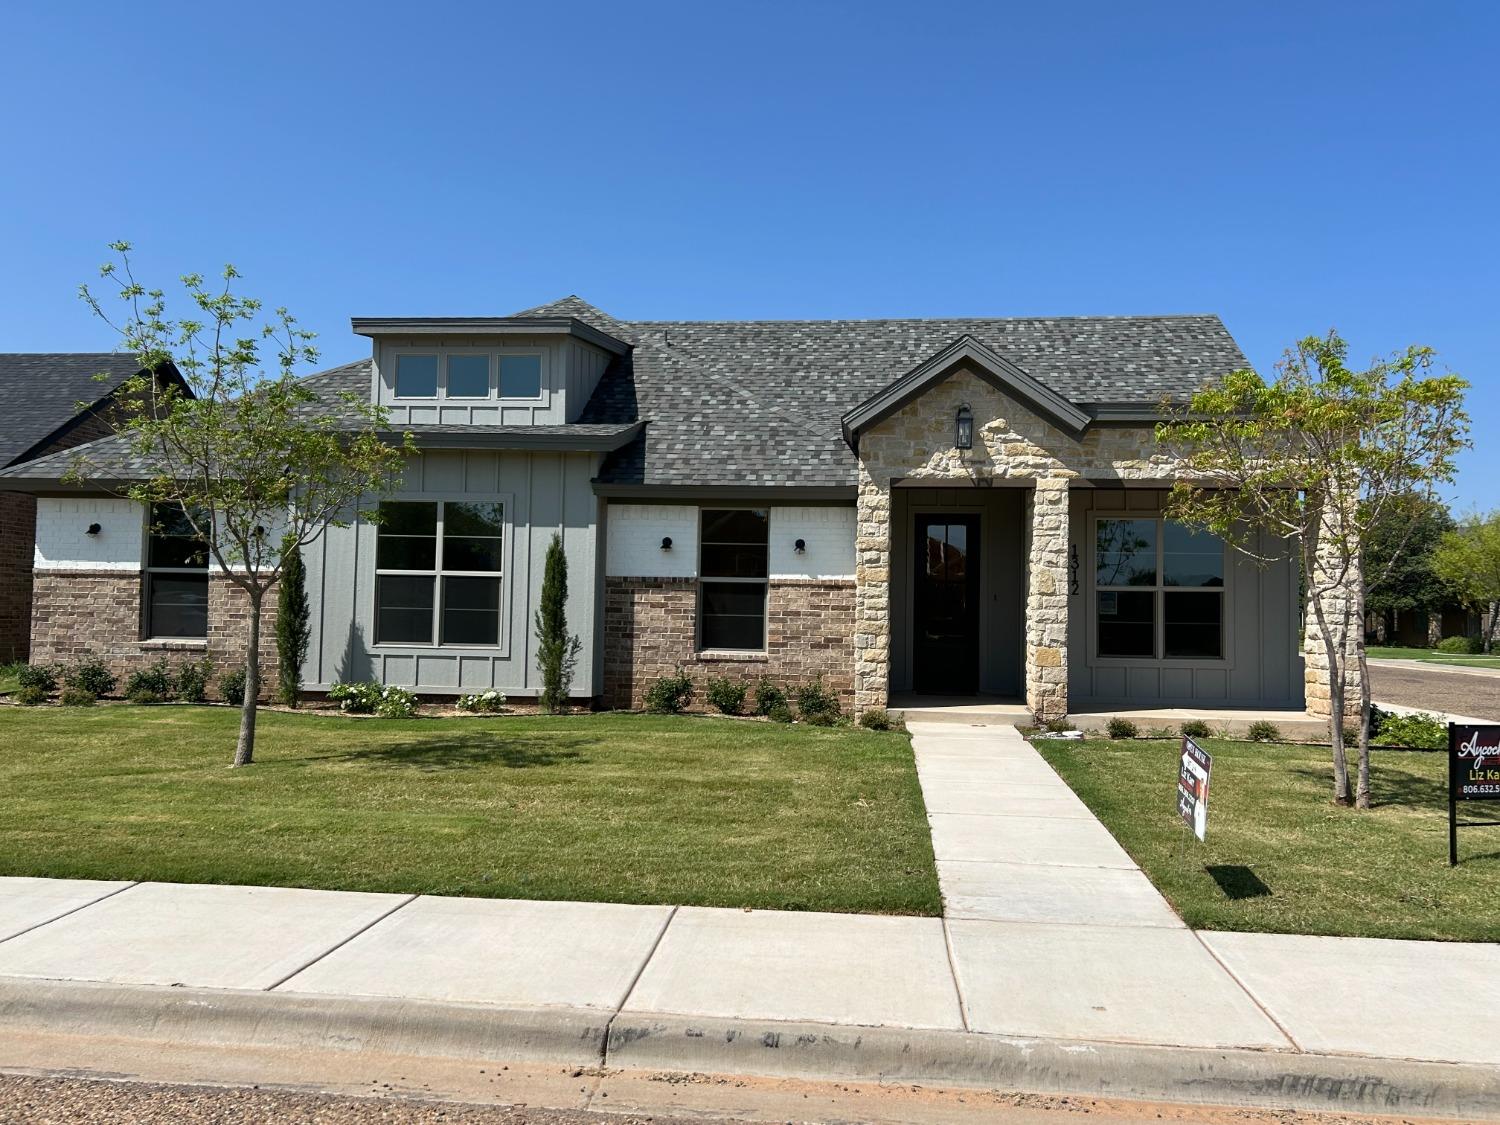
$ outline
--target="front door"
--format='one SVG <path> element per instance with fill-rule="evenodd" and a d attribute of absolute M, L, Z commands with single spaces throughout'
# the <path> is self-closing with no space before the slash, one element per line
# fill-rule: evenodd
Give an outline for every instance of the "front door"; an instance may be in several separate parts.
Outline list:
<path fill-rule="evenodd" d="M 979 622 L 980 608 L 979 515 L 917 515 L 915 525 L 913 688 L 917 693 L 934 695 L 975 694 L 978 688 Z"/>

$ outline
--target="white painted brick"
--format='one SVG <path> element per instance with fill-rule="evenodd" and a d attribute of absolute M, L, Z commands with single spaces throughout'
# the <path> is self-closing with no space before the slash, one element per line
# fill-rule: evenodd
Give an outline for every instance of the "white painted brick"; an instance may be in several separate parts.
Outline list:
<path fill-rule="evenodd" d="M 612 577 L 658 577 L 691 578 L 697 575 L 699 509 L 692 505 L 611 504 L 607 508 L 607 544 L 606 573 Z M 671 550 L 661 550 L 663 537 L 671 537 L 673 544 Z"/>
<path fill-rule="evenodd" d="M 37 570 L 105 570 L 138 571 L 142 566 L 144 521 L 143 507 L 134 501 L 109 497 L 39 497 L 37 503 L 37 515 L 34 563 Z M 87 535 L 87 527 L 97 522 L 102 528 L 97 535 Z"/>
<path fill-rule="evenodd" d="M 772 578 L 813 578 L 820 579 L 853 578 L 855 570 L 855 540 L 856 518 L 855 508 L 851 505 L 847 507 L 825 506 L 793 507 L 773 507 L 770 512 L 770 574 Z M 795 552 L 795 541 L 804 540 L 805 550 L 801 553 Z"/>

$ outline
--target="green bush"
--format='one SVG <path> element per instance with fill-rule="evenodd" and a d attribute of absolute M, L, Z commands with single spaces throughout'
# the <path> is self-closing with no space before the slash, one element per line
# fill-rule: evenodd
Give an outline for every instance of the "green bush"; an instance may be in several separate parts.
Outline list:
<path fill-rule="evenodd" d="M 166 660 L 162 659 L 145 668 L 136 670 L 127 679 L 124 691 L 125 696 L 130 702 L 138 704 L 148 704 L 165 702 L 171 698 L 174 690 L 174 681 Z"/>
<path fill-rule="evenodd" d="M 1073 729 L 1073 724 L 1064 718 L 1062 719 L 1052 719 L 1043 724 L 1042 729 L 1049 733 L 1059 733 Z"/>
<path fill-rule="evenodd" d="M 784 708 L 789 704 L 785 692 L 767 677 L 762 677 L 758 682 L 754 690 L 755 713 L 770 717 L 773 710 L 779 707 Z"/>
<path fill-rule="evenodd" d="M 456 708 L 469 713 L 484 714 L 491 714 L 503 711 L 507 701 L 505 694 L 496 689 L 489 689 L 484 692 L 462 695 L 456 700 Z"/>
<path fill-rule="evenodd" d="M 175 683 L 176 694 L 179 699 L 188 703 L 200 704 L 206 701 L 208 684 L 212 669 L 211 662 L 206 658 L 200 661 L 187 662 L 179 668 Z"/>
<path fill-rule="evenodd" d="M 1436 651 L 1448 654 L 1482 654 L 1483 650 L 1481 638 L 1455 635 L 1444 638 L 1434 647 Z"/>
<path fill-rule="evenodd" d="M 813 725 L 826 726 L 834 725 L 841 716 L 842 710 L 837 694 L 825 688 L 820 677 L 813 682 L 799 687 L 796 692 L 797 709 L 802 720 Z"/>
<path fill-rule="evenodd" d="M 883 708 L 870 708 L 860 714 L 858 722 L 861 727 L 875 731 L 888 731 L 893 729 L 893 721 L 888 711 Z"/>
<path fill-rule="evenodd" d="M 35 706 L 45 703 L 48 698 L 48 692 L 36 684 L 28 684 L 18 688 L 13 697 L 16 702 L 24 706 Z"/>
<path fill-rule="evenodd" d="M 225 703 L 235 706 L 241 706 L 244 701 L 246 685 L 246 673 L 244 669 L 231 669 L 223 674 L 218 681 L 218 692 L 221 698 Z"/>
<path fill-rule="evenodd" d="M 784 723 L 792 723 L 794 717 L 790 708 L 784 699 L 773 704 L 766 713 L 766 717 L 775 722 Z"/>
<path fill-rule="evenodd" d="M 58 701 L 65 707 L 82 707 L 95 705 L 97 697 L 90 691 L 85 688 L 70 685 L 64 688 Z"/>
<path fill-rule="evenodd" d="M 36 664 L 22 664 L 15 673 L 20 689 L 33 688 L 40 690 L 45 698 L 56 690 L 58 676 L 56 667 Z"/>
<path fill-rule="evenodd" d="M 1206 738 L 1211 736 L 1211 730 L 1207 722 L 1199 719 L 1194 719 L 1183 723 L 1180 728 L 1181 735 L 1193 738 Z"/>
<path fill-rule="evenodd" d="M 63 672 L 63 681 L 67 688 L 75 689 L 87 693 L 95 698 L 108 695 L 114 691 L 118 682 L 115 676 L 102 661 L 96 658 L 85 658 Z"/>
<path fill-rule="evenodd" d="M 1278 727 L 1272 722 L 1265 720 L 1257 720 L 1248 725 L 1246 736 L 1250 741 L 1259 742 L 1279 742 L 1282 737 Z"/>
<path fill-rule="evenodd" d="M 725 677 L 715 677 L 707 682 L 705 694 L 709 703 L 720 712 L 727 715 L 738 715 L 742 713 L 749 686 L 741 681 L 733 681 Z"/>
<path fill-rule="evenodd" d="M 1109 738 L 1113 740 L 1126 739 L 1132 739 L 1138 737 L 1139 731 L 1137 724 L 1131 720 L 1117 716 L 1110 719 L 1107 724 L 1106 731 Z"/>
<path fill-rule="evenodd" d="M 1404 715 L 1382 713 L 1378 731 L 1372 734 L 1372 742 L 1377 736 L 1381 744 L 1418 749 L 1441 750 L 1448 745 L 1447 725 L 1434 715 L 1427 713 Z"/>
<path fill-rule="evenodd" d="M 385 718 L 409 718 L 416 714 L 418 703 L 417 697 L 409 691 L 396 685 L 384 685 L 371 681 L 350 683 L 337 683 L 331 686 L 328 695 L 329 699 L 339 704 L 340 710 L 355 714 L 372 714 Z"/>
<path fill-rule="evenodd" d="M 660 714 L 673 714 L 681 712 L 691 701 L 693 689 L 692 679 L 679 668 L 675 674 L 659 678 L 648 690 L 645 697 L 645 706 L 647 711 Z"/>

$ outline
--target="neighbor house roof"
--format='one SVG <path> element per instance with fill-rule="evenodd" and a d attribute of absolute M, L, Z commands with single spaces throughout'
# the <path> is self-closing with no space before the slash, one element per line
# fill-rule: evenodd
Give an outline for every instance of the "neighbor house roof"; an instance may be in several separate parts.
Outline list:
<path fill-rule="evenodd" d="M 80 418 L 79 404 L 94 406 L 110 396 L 126 380 L 142 369 L 135 355 L 114 353 L 0 353 L 0 467 L 16 464 L 43 447 Z"/>

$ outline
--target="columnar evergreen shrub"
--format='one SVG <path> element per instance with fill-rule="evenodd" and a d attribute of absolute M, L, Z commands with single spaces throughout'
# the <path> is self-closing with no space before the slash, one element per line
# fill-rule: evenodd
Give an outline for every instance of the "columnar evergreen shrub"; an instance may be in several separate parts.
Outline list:
<path fill-rule="evenodd" d="M 305 569 L 299 547 L 294 547 L 284 557 L 278 590 L 278 607 L 275 625 L 278 660 L 278 699 L 288 707 L 297 708 L 300 698 L 302 669 L 310 639 L 310 612 L 305 583 Z"/>
<path fill-rule="evenodd" d="M 555 713 L 565 710 L 571 693 L 571 684 L 581 647 L 579 637 L 568 634 L 566 620 L 567 578 L 567 563 L 560 536 L 554 532 L 546 554 L 542 591 L 534 622 L 537 645 L 537 661 L 542 680 L 542 689 L 538 701 L 541 711 Z"/>

